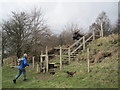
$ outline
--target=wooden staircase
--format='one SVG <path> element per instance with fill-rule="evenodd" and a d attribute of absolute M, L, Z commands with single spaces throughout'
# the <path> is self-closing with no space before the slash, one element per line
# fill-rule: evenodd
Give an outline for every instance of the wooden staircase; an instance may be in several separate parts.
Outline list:
<path fill-rule="evenodd" d="M 74 60 L 75 57 L 83 50 L 85 50 L 87 45 L 92 41 L 98 38 L 103 37 L 102 31 L 100 30 L 95 30 L 97 31 L 93 30 L 92 31 L 82 37 L 70 46 L 67 48 L 62 48 L 61 46 L 58 48 L 54 48 L 60 51 L 59 52 L 60 59 L 59 63 L 57 61 L 57 66 L 59 64 L 60 70 L 62 70 L 62 65 L 66 64 L 70 64 L 72 59 Z M 43 63 L 43 61 L 42 57 L 45 57 L 45 66 L 44 67 L 46 68 L 46 72 L 50 71 L 47 69 L 49 69 L 48 66 L 50 63 L 49 64 L 49 59 L 48 58 L 52 55 L 48 55 L 47 47 L 46 49 L 46 54 L 42 55 L 44 54 L 39 55 L 41 56 L 41 63 Z M 57 55 L 53 54 L 55 55 L 53 56 L 59 56 Z"/>

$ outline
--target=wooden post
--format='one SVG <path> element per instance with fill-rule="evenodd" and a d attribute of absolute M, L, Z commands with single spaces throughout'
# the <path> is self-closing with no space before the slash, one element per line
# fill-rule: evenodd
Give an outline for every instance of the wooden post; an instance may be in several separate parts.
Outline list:
<path fill-rule="evenodd" d="M 42 54 L 43 56 L 42 50 L 41 53 L 40 60 L 41 64 L 43 61 Z"/>
<path fill-rule="evenodd" d="M 34 55 L 32 59 L 33 67 L 34 69 L 34 62 L 35 64 L 34 59 Z"/>
<path fill-rule="evenodd" d="M 62 70 L 62 47 L 60 47 L 60 70 Z"/>
<path fill-rule="evenodd" d="M 89 63 L 90 65 L 89 56 L 89 47 L 87 50 L 87 55 L 88 53 L 87 58 L 88 56 L 87 60 L 88 70 L 88 74 L 90 71 L 90 67 Z"/>
<path fill-rule="evenodd" d="M 48 56 L 47 45 L 46 48 L 46 72 L 48 72 Z"/>
<path fill-rule="evenodd" d="M 101 36 L 101 30 L 99 30 L 100 38 Z"/>
<path fill-rule="evenodd" d="M 103 37 L 103 24 L 101 19 L 101 37 Z"/>
<path fill-rule="evenodd" d="M 42 55 L 43 55 L 42 51 L 41 50 L 40 61 L 40 72 L 42 69 L 43 58 Z"/>
<path fill-rule="evenodd" d="M 85 36 L 83 36 L 83 50 L 85 50 Z"/>
<path fill-rule="evenodd" d="M 93 40 L 95 40 L 95 31 L 93 29 Z"/>
<path fill-rule="evenodd" d="M 37 73 L 39 73 L 39 64 L 37 62 Z"/>
<path fill-rule="evenodd" d="M 70 63 L 70 48 L 68 48 L 68 52 L 69 60 L 69 65 Z"/>

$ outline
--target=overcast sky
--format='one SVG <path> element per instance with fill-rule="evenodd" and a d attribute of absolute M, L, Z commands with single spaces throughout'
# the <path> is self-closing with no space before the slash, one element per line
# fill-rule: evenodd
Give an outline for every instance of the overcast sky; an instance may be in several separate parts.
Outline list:
<path fill-rule="evenodd" d="M 3 13 L 1 14 L 0 15 L 0 21 L 1 23 L 3 19 L 6 20 L 11 17 L 11 11 L 19 12 L 20 11 L 25 11 L 29 12 L 30 11 L 36 7 L 36 8 L 40 8 L 40 6 L 45 14 L 45 18 L 47 22 L 47 23 L 53 32 L 58 33 L 62 31 L 64 26 L 69 23 L 79 24 L 79 27 L 84 28 L 85 31 L 87 31 L 89 26 L 93 23 L 99 14 L 103 11 L 105 11 L 107 14 L 112 24 L 115 24 L 117 20 L 118 12 L 118 4 L 117 0 L 109 0 L 110 1 L 112 2 L 107 2 L 108 0 L 97 0 L 97 2 L 93 0 L 84 0 L 86 1 L 80 0 L 69 0 L 71 1 L 65 0 L 49 0 L 44 0 L 44 2 L 41 0 L 42 1 L 34 0 L 1 0 L 0 3 L 0 13 Z"/>

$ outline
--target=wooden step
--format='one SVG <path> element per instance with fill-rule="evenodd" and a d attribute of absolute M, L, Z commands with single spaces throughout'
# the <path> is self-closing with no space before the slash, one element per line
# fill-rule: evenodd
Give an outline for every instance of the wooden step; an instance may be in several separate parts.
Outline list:
<path fill-rule="evenodd" d="M 94 40 L 93 39 L 90 39 L 86 42 L 90 42 Z"/>
<path fill-rule="evenodd" d="M 76 54 L 72 54 L 71 56 L 76 56 Z"/>
<path fill-rule="evenodd" d="M 77 56 L 70 56 L 70 59 L 71 58 L 75 58 Z M 69 57 L 65 57 L 68 58 L 69 58 Z"/>
<path fill-rule="evenodd" d="M 69 65 L 69 61 L 62 61 L 62 64 L 65 65 Z"/>
<path fill-rule="evenodd" d="M 56 68 L 60 67 L 60 63 L 55 63 L 54 68 Z"/>
<path fill-rule="evenodd" d="M 64 58 L 63 60 L 68 60 L 68 58 Z"/>

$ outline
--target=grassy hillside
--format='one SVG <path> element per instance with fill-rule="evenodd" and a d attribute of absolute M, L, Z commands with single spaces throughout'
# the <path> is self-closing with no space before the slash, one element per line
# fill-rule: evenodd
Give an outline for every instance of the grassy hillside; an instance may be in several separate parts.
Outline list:
<path fill-rule="evenodd" d="M 12 80 L 17 73 L 17 69 L 13 68 L 11 68 L 8 66 L 3 66 L 2 70 L 3 70 L 2 76 L 3 88 L 117 88 L 118 86 L 118 42 L 117 44 L 118 36 L 116 35 L 109 35 L 111 36 L 101 38 L 94 41 L 90 43 L 87 47 L 91 48 L 90 49 L 90 59 L 92 63 L 90 63 L 90 73 L 87 72 L 87 64 L 86 59 L 87 61 L 87 55 L 86 51 L 81 52 L 76 58 L 74 62 L 73 60 L 70 65 L 67 65 L 62 68 L 62 71 L 56 70 L 56 74 L 54 75 L 48 73 L 42 74 L 44 73 L 37 74 L 35 70 L 29 68 L 25 68 L 27 69 L 27 74 L 28 80 L 24 82 L 23 80 L 22 82 L 22 74 L 21 76 L 17 81 L 16 85 L 12 83 Z M 76 71 L 75 75 L 72 77 L 68 77 L 66 71 Z M 103 54 L 108 53 L 110 54 L 106 56 Z"/>

